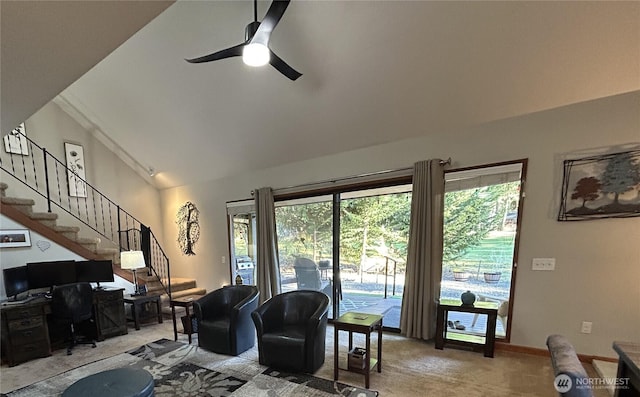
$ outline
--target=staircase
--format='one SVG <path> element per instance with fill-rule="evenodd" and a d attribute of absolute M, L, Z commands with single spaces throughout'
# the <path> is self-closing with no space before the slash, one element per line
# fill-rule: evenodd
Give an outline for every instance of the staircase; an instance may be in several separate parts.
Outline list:
<path fill-rule="evenodd" d="M 79 235 L 80 228 L 76 226 L 57 225 L 58 214 L 54 212 L 34 212 L 35 200 L 24 198 L 8 197 L 6 193 L 8 186 L 5 182 L 0 182 L 0 212 L 4 215 L 23 225 L 29 229 L 87 259 L 94 260 L 109 260 L 113 262 L 114 273 L 126 280 L 133 283 L 133 272 L 120 268 L 120 249 L 114 243 L 95 237 L 84 237 Z M 146 272 L 142 271 L 137 272 L 137 279 L 139 284 L 146 285 L 148 292 L 161 294 L 162 310 L 166 314 L 171 313 L 169 306 L 169 297 L 164 286 L 169 285 L 169 290 L 173 298 L 189 295 L 205 295 L 206 289 L 198 288 L 194 279 L 172 278 L 167 282 L 162 283 L 159 277 L 153 274 L 150 270 Z"/>

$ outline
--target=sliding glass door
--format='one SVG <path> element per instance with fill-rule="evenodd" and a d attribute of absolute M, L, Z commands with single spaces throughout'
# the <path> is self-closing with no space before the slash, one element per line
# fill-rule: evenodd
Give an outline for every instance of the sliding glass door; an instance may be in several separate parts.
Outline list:
<path fill-rule="evenodd" d="M 385 315 L 385 327 L 398 328 L 404 280 L 409 224 L 411 185 L 359 190 L 329 195 L 277 202 L 275 211 L 282 290 L 309 289 L 321 290 L 333 298 L 330 319 L 350 311 L 367 312 Z M 337 253 L 332 247 L 339 247 Z"/>

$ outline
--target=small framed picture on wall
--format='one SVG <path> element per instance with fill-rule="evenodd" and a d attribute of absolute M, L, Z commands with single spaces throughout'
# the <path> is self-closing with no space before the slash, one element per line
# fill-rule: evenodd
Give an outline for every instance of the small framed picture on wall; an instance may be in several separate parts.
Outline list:
<path fill-rule="evenodd" d="M 28 229 L 5 229 L 0 231 L 0 248 L 31 247 L 30 233 Z"/>
<path fill-rule="evenodd" d="M 5 150 L 8 153 L 17 154 L 25 156 L 29 156 L 28 143 L 26 137 L 26 131 L 24 123 L 22 123 L 8 134 L 3 137 L 4 144 Z"/>
<path fill-rule="evenodd" d="M 85 168 L 83 146 L 71 143 L 64 143 L 68 173 L 68 180 L 69 196 L 74 197 L 87 197 L 87 189 L 85 175 Z"/>

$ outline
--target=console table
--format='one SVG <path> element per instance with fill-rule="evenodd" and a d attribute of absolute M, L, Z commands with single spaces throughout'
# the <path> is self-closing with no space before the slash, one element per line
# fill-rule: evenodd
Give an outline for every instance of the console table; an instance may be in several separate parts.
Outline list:
<path fill-rule="evenodd" d="M 438 304 L 437 311 L 436 325 L 435 346 L 436 349 L 442 350 L 446 344 L 453 344 L 471 347 L 475 350 L 479 345 L 484 347 L 484 357 L 494 357 L 496 321 L 497 317 L 497 309 L 477 307 L 470 307 L 450 305 Z M 488 315 L 485 342 L 484 344 L 479 344 L 471 342 L 452 339 L 447 339 L 447 319 L 449 311 L 454 312 L 459 312 L 480 314 L 484 314 Z"/>
<path fill-rule="evenodd" d="M 334 329 L 334 380 L 338 380 L 338 374 L 340 369 L 358 373 L 364 374 L 365 378 L 365 388 L 369 389 L 370 381 L 370 371 L 377 367 L 377 372 L 381 374 L 382 348 L 382 324 L 383 316 L 369 313 L 362 313 L 348 312 L 333 321 Z M 349 331 L 349 352 L 353 347 L 353 332 L 364 334 L 366 338 L 365 357 L 365 368 L 361 369 L 355 368 L 339 368 L 339 331 Z M 371 346 L 370 339 L 371 333 L 376 330 L 378 331 L 377 342 L 377 359 L 371 358 Z"/>

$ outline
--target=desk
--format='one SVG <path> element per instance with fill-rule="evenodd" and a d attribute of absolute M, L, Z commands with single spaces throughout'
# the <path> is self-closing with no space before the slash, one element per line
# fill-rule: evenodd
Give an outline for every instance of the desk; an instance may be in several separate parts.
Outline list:
<path fill-rule="evenodd" d="M 68 332 L 66 327 L 57 327 L 46 319 L 51 312 L 50 299 L 43 297 L 39 297 L 28 302 L 17 304 L 0 306 L 1 328 L 0 332 L 1 342 L 1 352 L 10 367 L 37 358 L 50 356 L 52 348 L 59 347 L 67 347 L 56 337 L 63 338 Z M 107 337 L 126 334 L 127 330 L 122 299 L 123 289 L 93 290 L 94 322 L 95 328 L 85 330 L 95 334 L 97 340 L 103 340 Z"/>
<path fill-rule="evenodd" d="M 468 307 L 438 304 L 437 311 L 436 325 L 435 348 L 441 350 L 443 349 L 445 344 L 453 344 L 476 348 L 479 344 L 466 341 L 447 339 L 447 319 L 449 311 L 470 313 L 485 314 L 488 316 L 486 334 L 484 346 L 484 357 L 494 357 L 495 341 L 495 334 L 497 314 L 497 309 L 484 308 L 478 307 Z"/>
<path fill-rule="evenodd" d="M 635 397 L 640 396 L 640 343 L 624 342 L 613 342 L 613 348 L 619 355 L 619 359 L 617 375 L 618 380 L 623 379 L 628 379 L 628 383 L 625 380 L 625 384 L 617 385 L 614 396 L 617 397 Z"/>
<path fill-rule="evenodd" d="M 21 304 L 1 306 L 2 327 L 0 332 L 2 348 L 2 353 L 5 357 L 10 367 L 36 358 L 46 357 L 51 355 L 51 347 L 49 334 L 46 317 L 51 311 L 49 300 L 43 297 Z"/>
<path fill-rule="evenodd" d="M 131 304 L 131 312 L 134 325 L 136 330 L 140 330 L 140 321 L 148 318 L 157 317 L 158 323 L 162 323 L 163 322 L 160 299 L 160 295 L 154 294 L 147 295 L 126 295 L 124 298 L 124 303 Z M 155 313 L 150 310 L 145 310 L 145 306 L 150 303 L 155 304 L 156 308 Z"/>
<path fill-rule="evenodd" d="M 188 336 L 189 345 L 192 341 L 192 336 L 193 331 L 191 325 L 191 320 L 190 307 L 192 307 L 194 301 L 202 297 L 204 295 L 191 295 L 182 297 L 173 299 L 170 301 L 170 305 L 172 313 L 173 326 L 174 330 L 174 340 L 178 341 L 177 340 L 177 329 L 175 307 L 184 307 L 186 311 L 186 315 L 188 320 L 184 331 Z"/>
<path fill-rule="evenodd" d="M 373 368 L 377 367 L 377 372 L 381 374 L 382 346 L 382 324 L 383 316 L 375 314 L 348 312 L 333 321 L 334 329 L 334 380 L 338 380 L 339 369 L 360 373 L 365 375 L 365 388 L 369 389 L 370 381 L 370 373 Z M 365 369 L 349 368 L 339 368 L 339 356 L 338 352 L 339 344 L 339 330 L 349 331 L 349 352 L 353 347 L 353 332 L 364 334 L 366 338 L 365 357 Z M 371 350 L 370 335 L 374 330 L 378 330 L 377 345 L 377 359 L 371 358 Z"/>

